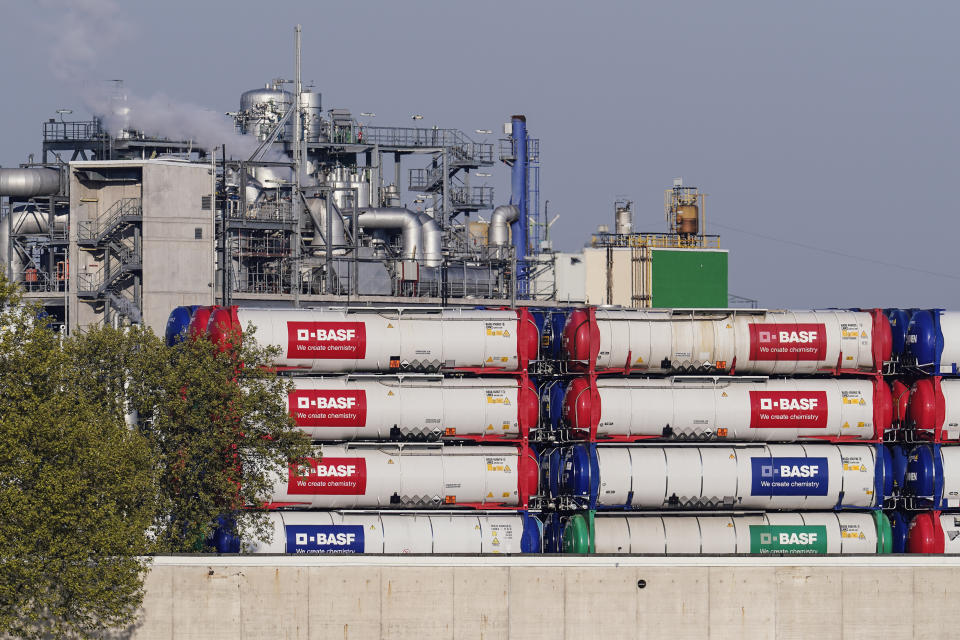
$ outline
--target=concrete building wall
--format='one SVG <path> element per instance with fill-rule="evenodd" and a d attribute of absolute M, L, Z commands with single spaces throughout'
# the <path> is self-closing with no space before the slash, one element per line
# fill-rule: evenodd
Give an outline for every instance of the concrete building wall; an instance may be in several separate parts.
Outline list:
<path fill-rule="evenodd" d="M 143 185 L 143 322 L 162 336 L 167 318 L 174 307 L 182 305 L 208 305 L 214 303 L 215 261 L 215 241 L 213 211 L 202 209 L 202 197 L 211 194 L 210 168 L 204 165 L 159 163 L 144 165 Z"/>
<path fill-rule="evenodd" d="M 79 280 L 85 276 L 94 276 L 103 266 L 110 252 L 77 246 L 80 223 L 102 219 L 121 198 L 140 198 L 142 208 L 142 222 L 125 230 L 113 243 L 132 249 L 139 245 L 142 261 L 142 267 L 139 294 L 132 285 L 125 287 L 123 296 L 142 304 L 140 311 L 143 323 L 162 335 L 169 312 L 178 305 L 214 303 L 215 259 L 214 212 L 202 209 L 202 197 L 210 195 L 212 187 L 209 166 L 164 160 L 127 160 L 123 161 L 83 161 L 70 163 L 70 265 L 69 326 L 73 328 L 103 323 L 103 301 L 83 300 L 78 296 Z"/>
<path fill-rule="evenodd" d="M 124 636 L 140 639 L 363 638 L 417 639 L 430 638 L 672 638 L 778 638 L 857 639 L 869 637 L 930 639 L 946 637 L 960 593 L 960 558 L 903 556 L 844 558 L 758 558 L 547 557 L 524 558 L 390 557 L 212 557 L 158 558 L 147 580 L 141 623 Z"/>

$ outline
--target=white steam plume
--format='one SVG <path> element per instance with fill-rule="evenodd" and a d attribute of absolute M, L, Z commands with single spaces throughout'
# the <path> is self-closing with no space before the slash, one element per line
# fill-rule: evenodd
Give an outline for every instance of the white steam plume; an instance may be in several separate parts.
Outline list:
<path fill-rule="evenodd" d="M 115 136 L 128 127 L 149 135 L 174 140 L 192 140 L 199 147 L 210 149 L 218 145 L 225 145 L 229 156 L 246 160 L 260 144 L 255 138 L 237 133 L 232 120 L 215 110 L 174 99 L 160 92 L 147 99 L 134 95 L 124 88 L 120 97 L 115 89 L 108 89 L 102 65 L 112 51 L 135 41 L 140 28 L 124 16 L 126 5 L 115 0 L 39 0 L 45 15 L 38 27 L 50 45 L 47 49 L 52 74 L 74 91 L 92 113 L 102 118 L 107 129 Z M 263 159 L 282 160 L 279 152 L 268 152 Z M 124 114 L 123 106 L 130 111 Z"/>

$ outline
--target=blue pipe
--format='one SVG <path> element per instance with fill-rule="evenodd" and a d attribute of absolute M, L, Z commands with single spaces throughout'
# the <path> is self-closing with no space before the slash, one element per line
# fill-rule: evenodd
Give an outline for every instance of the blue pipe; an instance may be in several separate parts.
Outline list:
<path fill-rule="evenodd" d="M 512 187 L 511 204 L 517 206 L 519 213 L 517 220 L 511 224 L 512 242 L 514 246 L 517 263 L 516 281 L 517 285 L 517 297 L 526 298 L 528 293 L 528 277 L 526 261 L 528 250 L 528 205 L 527 201 L 528 187 L 528 157 L 526 120 L 524 115 L 513 115 L 511 134 L 515 156 L 512 172 Z"/>

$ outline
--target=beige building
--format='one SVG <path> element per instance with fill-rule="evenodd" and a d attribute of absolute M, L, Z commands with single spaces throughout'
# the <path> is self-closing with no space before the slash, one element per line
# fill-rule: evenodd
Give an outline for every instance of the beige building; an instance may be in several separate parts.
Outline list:
<path fill-rule="evenodd" d="M 169 312 L 178 305 L 213 304 L 215 292 L 215 253 L 214 214 L 208 203 L 213 183 L 210 166 L 169 160 L 72 161 L 69 166 L 70 197 L 69 258 L 70 266 L 67 322 L 70 329 L 101 323 L 117 325 L 140 321 L 162 335 Z"/>

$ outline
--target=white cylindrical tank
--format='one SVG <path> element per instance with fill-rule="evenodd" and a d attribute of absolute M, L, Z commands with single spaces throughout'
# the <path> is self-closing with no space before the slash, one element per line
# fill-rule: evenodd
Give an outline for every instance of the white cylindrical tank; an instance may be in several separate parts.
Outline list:
<path fill-rule="evenodd" d="M 582 368 L 657 373 L 684 372 L 735 372 L 744 374 L 791 375 L 844 371 L 876 373 L 891 356 L 891 333 L 889 321 L 882 311 L 860 312 L 836 310 L 812 311 L 741 312 L 724 310 L 637 310 L 623 311 L 591 309 L 573 311 L 564 331 L 564 348 L 569 358 Z"/>
<path fill-rule="evenodd" d="M 560 496 L 582 509 L 656 509 L 685 508 L 689 509 L 820 510 L 882 507 L 886 494 L 892 491 L 892 473 L 889 452 L 881 445 L 786 444 L 700 447 L 686 445 L 658 446 L 649 445 L 617 446 L 581 444 L 563 449 L 556 468 L 551 463 L 550 476 L 563 475 L 550 483 L 560 486 Z"/>
<path fill-rule="evenodd" d="M 724 439 L 730 441 L 791 441 L 801 439 L 849 440 L 879 440 L 891 425 L 892 403 L 889 387 L 880 379 L 745 379 L 729 377 L 701 377 L 650 379 L 622 378 L 592 380 L 585 377 L 571 380 L 565 395 L 560 427 L 568 428 L 572 437 L 581 439 L 625 441 L 654 438 Z"/>
<path fill-rule="evenodd" d="M 301 369 L 306 371 L 347 373 L 357 371 L 385 372 L 454 370 L 517 371 L 526 369 L 529 361 L 536 359 L 539 343 L 539 332 L 530 311 L 522 308 L 514 310 L 442 309 L 435 312 L 375 310 L 363 311 L 327 309 L 310 310 L 242 309 L 234 307 L 215 310 L 207 333 L 216 344 L 229 345 L 250 322 L 256 327 L 254 337 L 261 346 L 276 346 L 282 351 L 273 363 L 276 367 Z"/>
<path fill-rule="evenodd" d="M 563 551 L 570 553 L 625 554 L 700 554 L 706 555 L 745 554 L 807 555 L 814 554 L 867 554 L 890 553 L 892 538 L 889 522 L 881 512 L 815 512 L 811 513 L 770 513 L 758 515 L 694 516 L 595 515 L 591 529 L 588 515 L 575 515 L 563 529 Z"/>
<path fill-rule="evenodd" d="M 473 446 L 371 443 L 362 445 L 324 445 L 316 449 L 316 457 L 306 459 L 302 465 L 291 465 L 286 474 L 273 477 L 274 488 L 266 508 L 298 507 L 303 508 L 435 508 L 461 506 L 480 508 L 528 507 L 530 495 L 536 495 L 540 469 L 536 457 L 529 448 L 514 446 Z"/>
<path fill-rule="evenodd" d="M 283 511 L 268 514 L 271 533 L 271 540 L 238 540 L 227 532 L 218 532 L 215 546 L 219 552 L 326 554 L 491 554 L 536 553 L 541 551 L 541 527 L 539 521 L 525 513 L 506 513 L 502 515 L 420 514 L 357 514 L 326 511 L 320 512 Z"/>
<path fill-rule="evenodd" d="M 288 395 L 290 413 L 299 427 L 316 441 L 423 439 L 520 440 L 538 428 L 539 402 L 535 388 L 528 378 L 442 378 L 434 376 L 402 375 L 313 378 L 293 377 L 295 388 Z"/>

